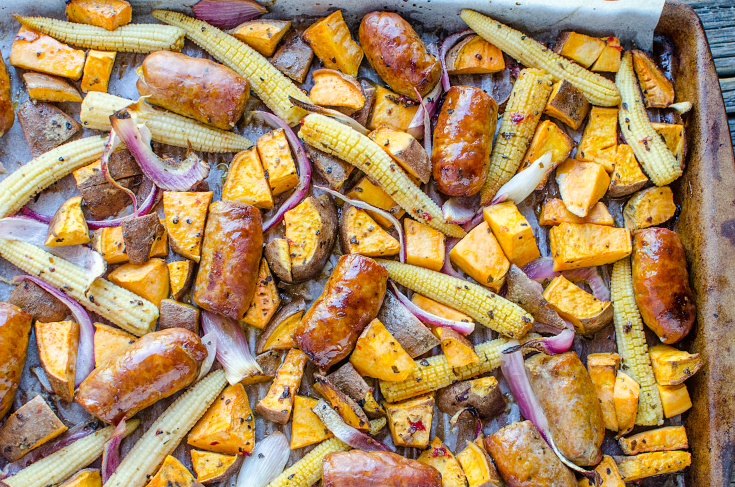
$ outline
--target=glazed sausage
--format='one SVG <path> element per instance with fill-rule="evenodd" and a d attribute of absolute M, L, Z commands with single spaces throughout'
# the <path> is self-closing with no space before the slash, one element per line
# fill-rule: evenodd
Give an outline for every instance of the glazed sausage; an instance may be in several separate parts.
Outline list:
<path fill-rule="evenodd" d="M 498 106 L 494 99 L 481 90 L 470 86 L 452 86 L 447 93 L 435 127 L 431 160 L 433 167 L 433 177 L 440 192 L 452 196 L 470 196 L 478 193 L 486 180 L 498 112 Z"/>
<path fill-rule="evenodd" d="M 149 96 L 149 102 L 193 119 L 229 131 L 241 117 L 249 97 L 249 84 L 247 80 L 225 66 L 206 59 L 194 58 L 179 53 L 166 51 L 157 51 L 147 56 L 137 72 L 139 77 L 137 88 L 141 96 Z"/>
<path fill-rule="evenodd" d="M 210 205 L 202 248 L 202 254 L 193 295 L 193 299 L 199 307 L 240 321 L 246 313 L 254 297 L 263 244 L 262 221 L 260 211 L 253 206 L 232 202 L 218 201 Z"/>
<path fill-rule="evenodd" d="M 387 273 L 383 267 L 370 258 L 355 254 L 348 254 L 340 258 L 321 295 L 306 313 L 295 333 L 295 338 L 301 350 L 321 369 L 326 369 L 346 357 L 353 349 L 360 334 L 368 323 L 376 317 L 385 295 L 387 283 Z"/>
<path fill-rule="evenodd" d="M 9 76 L 5 65 L 0 55 L 0 138 L 9 131 L 13 124 L 15 115 L 11 95 L 11 86 Z"/>
<path fill-rule="evenodd" d="M 12 405 L 25 363 L 32 322 L 32 315 L 18 307 L 7 303 L 0 303 L 0 419 L 5 417 Z"/>
<path fill-rule="evenodd" d="M 208 352 L 197 335 L 183 328 L 171 328 L 145 335 L 121 353 L 97 368 L 80 384 L 76 394 L 76 401 L 92 414 L 106 423 L 117 424 L 120 420 L 130 418 L 138 412 L 163 398 L 168 397 L 191 384 L 198 376 L 201 365 Z"/>
<path fill-rule="evenodd" d="M 408 22 L 399 15 L 394 13 L 374 11 L 364 17 L 359 28 L 359 41 L 370 64 L 378 74 L 396 93 L 416 100 L 415 88 L 422 97 L 429 93 L 439 81 L 441 74 L 441 66 L 439 60 L 429 52 L 421 39 Z"/>
<path fill-rule="evenodd" d="M 347 452 L 338 452 L 329 454 L 323 461 L 323 468 L 322 483 L 323 487 L 352 487 L 356 486 L 367 487 L 442 487 L 441 475 L 437 469 L 391 452 L 351 450 Z"/>
<path fill-rule="evenodd" d="M 604 438 L 605 428 L 600 405 L 595 388 L 586 369 L 575 352 L 568 352 L 557 355 L 536 354 L 525 362 L 532 388 L 548 420 L 551 434 L 557 446 L 567 459 L 580 466 L 590 466 L 598 464 L 602 458 L 601 446 Z"/>
<path fill-rule="evenodd" d="M 494 460 L 502 477 L 510 487 L 576 487 L 577 483 L 574 475 L 561 461 L 546 442 L 533 424 L 529 421 L 511 423 L 484 439 L 485 448 Z"/>
<path fill-rule="evenodd" d="M 688 334 L 692 328 L 696 315 L 693 293 L 690 287 L 684 248 L 678 235 L 673 231 L 662 228 L 649 228 L 635 232 L 633 241 L 632 278 L 636 300 L 645 324 L 654 331 L 663 343 L 672 344 L 678 342 Z"/>

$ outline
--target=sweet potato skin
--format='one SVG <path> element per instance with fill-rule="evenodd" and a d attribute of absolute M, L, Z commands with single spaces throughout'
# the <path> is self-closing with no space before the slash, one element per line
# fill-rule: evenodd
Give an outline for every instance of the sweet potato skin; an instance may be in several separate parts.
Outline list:
<path fill-rule="evenodd" d="M 11 304 L 5 303 L 0 303 L 0 419 L 4 417 L 10 409 L 19 383 L 25 362 L 28 344 L 31 331 L 32 315 Z"/>
<path fill-rule="evenodd" d="M 332 453 L 324 459 L 323 466 L 322 482 L 324 487 L 351 487 L 358 485 L 365 487 L 410 487 L 414 486 L 431 487 L 442 487 L 441 476 L 435 468 L 390 452 L 351 450 L 353 451 Z"/>
<path fill-rule="evenodd" d="M 7 69 L 5 63 L 0 58 L 0 138 L 13 126 L 15 116 L 13 106 L 11 95 L 11 85 Z"/>
<path fill-rule="evenodd" d="M 299 346 L 318 367 L 325 369 L 343 359 L 352 351 L 359 336 L 368 323 L 377 316 L 386 291 L 387 281 L 387 273 L 384 268 L 371 259 L 355 254 L 350 254 L 341 257 L 326 285 L 322 294 L 305 314 L 299 327 L 295 333 L 295 338 Z"/>

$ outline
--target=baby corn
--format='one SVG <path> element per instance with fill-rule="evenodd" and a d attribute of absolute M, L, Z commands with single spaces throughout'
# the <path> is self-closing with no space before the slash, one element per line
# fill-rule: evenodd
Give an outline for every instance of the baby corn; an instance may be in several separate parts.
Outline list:
<path fill-rule="evenodd" d="M 138 441 L 133 448 L 125 457 L 114 473 L 105 484 L 106 487 L 142 487 L 153 474 L 166 457 L 174 451 L 184 437 L 219 395 L 227 383 L 224 371 L 220 369 L 209 374 L 191 387 L 172 404 L 151 426 Z"/>
<path fill-rule="evenodd" d="M 13 15 L 15 19 L 25 26 L 39 31 L 65 43 L 84 48 L 107 51 L 144 53 L 148 53 L 161 50 L 180 51 L 184 43 L 185 32 L 180 28 L 155 24 L 131 24 L 123 26 L 111 31 L 97 26 L 69 22 L 50 18 Z"/>
<path fill-rule="evenodd" d="M 515 83 L 503 116 L 497 139 L 488 166 L 488 176 L 481 190 L 481 203 L 483 207 L 489 205 L 499 189 L 515 175 L 521 163 L 538 124 L 543 111 L 552 89 L 552 78 L 541 69 L 528 68 L 521 71 L 520 75 Z"/>
<path fill-rule="evenodd" d="M 90 311 L 97 313 L 130 333 L 141 336 L 151 331 L 155 326 L 159 313 L 158 308 L 151 302 L 102 278 L 97 278 L 86 293 L 87 275 L 83 269 L 34 245 L 20 241 L 0 239 L 0 256 L 30 275 L 36 276 L 73 298 Z"/>
<path fill-rule="evenodd" d="M 36 158 L 22 166 L 0 182 L 0 219 L 13 214 L 26 204 L 32 197 L 71 172 L 100 158 L 107 140 L 107 136 L 91 136 L 64 144 Z"/>
<path fill-rule="evenodd" d="M 113 432 L 115 426 L 109 426 L 80 439 L 50 455 L 37 461 L 19 472 L 13 476 L 3 480 L 3 485 L 10 487 L 43 487 L 51 485 L 57 485 L 80 469 L 84 468 L 93 462 L 102 455 L 104 445 Z M 124 436 L 130 435 L 139 425 L 139 419 L 127 420 L 125 425 L 126 429 Z"/>
<path fill-rule="evenodd" d="M 232 69 L 249 81 L 254 92 L 275 114 L 292 126 L 299 122 L 308 113 L 301 108 L 293 106 L 288 96 L 310 103 L 309 98 L 283 74 L 270 63 L 266 58 L 243 42 L 205 22 L 189 17 L 180 13 L 163 10 L 153 10 L 152 15 L 157 19 L 185 30 L 188 37 L 219 61 Z"/>
<path fill-rule="evenodd" d="M 663 409 L 652 368 L 641 317 L 635 300 L 632 279 L 630 257 L 614 263 L 611 279 L 611 293 L 614 309 L 614 321 L 618 353 L 621 358 L 623 370 L 639 383 L 640 388 L 638 408 L 635 423 L 637 425 L 661 425 L 663 421 Z"/>
<path fill-rule="evenodd" d="M 475 11 L 464 9 L 461 13 L 462 19 L 480 36 L 526 66 L 542 69 L 551 74 L 556 82 L 564 78 L 584 93 L 593 105 L 604 106 L 617 106 L 620 102 L 621 97 L 614 83 L 600 75 L 587 70 L 581 66 L 559 55 L 548 48 L 522 33 Z"/>
<path fill-rule="evenodd" d="M 650 123 L 641 95 L 634 72 L 632 56 L 631 52 L 625 52 L 615 80 L 622 97 L 621 107 L 619 111 L 619 122 L 623 136 L 647 174 L 657 186 L 664 186 L 669 184 L 681 176 L 683 168 Z"/>
<path fill-rule="evenodd" d="M 407 175 L 381 147 L 373 141 L 349 127 L 329 117 L 317 114 L 311 114 L 304 118 L 299 135 L 305 142 L 325 152 L 332 154 L 356 167 L 368 175 L 372 180 L 377 181 L 386 193 L 414 218 L 419 220 L 449 236 L 460 238 L 466 234 L 461 227 L 445 223 L 441 210 L 434 202 L 409 179 Z"/>
<path fill-rule="evenodd" d="M 190 147 L 194 150 L 209 152 L 238 152 L 250 147 L 254 144 L 246 138 L 232 132 L 210 127 L 183 116 L 163 110 L 154 108 L 144 102 L 139 105 L 140 109 L 136 111 L 138 118 L 143 121 L 149 130 L 154 141 L 181 147 Z M 84 99 L 80 113 L 80 120 L 85 128 L 110 131 L 110 117 L 113 113 L 134 103 L 135 101 L 100 92 L 90 92 Z"/>
<path fill-rule="evenodd" d="M 519 338 L 524 336 L 532 327 L 534 320 L 531 315 L 515 304 L 493 293 L 484 287 L 428 269 L 394 261 L 376 259 L 388 272 L 388 277 L 422 295 L 463 312 L 484 325 L 502 334 L 512 338 Z"/>

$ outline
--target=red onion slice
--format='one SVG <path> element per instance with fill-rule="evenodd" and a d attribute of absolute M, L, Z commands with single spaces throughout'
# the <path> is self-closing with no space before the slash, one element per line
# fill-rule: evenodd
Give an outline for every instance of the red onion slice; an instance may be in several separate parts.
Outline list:
<path fill-rule="evenodd" d="M 460 279 L 465 279 L 458 271 L 456 271 L 452 265 L 449 255 L 451 251 L 456 245 L 460 240 L 459 238 L 448 238 L 445 244 L 445 254 L 444 263 L 441 272 L 450 276 Z"/>
<path fill-rule="evenodd" d="M 483 215 L 482 208 L 480 208 L 475 216 L 467 223 L 461 226 L 467 233 L 473 229 L 478 225 L 484 221 L 484 217 Z"/>
<path fill-rule="evenodd" d="M 441 317 L 427 311 L 414 304 L 411 300 L 400 292 L 394 282 L 391 279 L 390 283 L 394 296 L 413 314 L 420 320 L 431 325 L 441 327 L 447 327 L 465 335 L 471 334 L 475 328 L 475 322 L 456 321 Z"/>
<path fill-rule="evenodd" d="M 226 317 L 203 310 L 201 321 L 202 328 L 205 334 L 215 333 L 217 343 L 216 358 L 223 366 L 228 382 L 233 386 L 245 378 L 262 374 L 262 370 L 251 354 L 246 336 L 237 322 Z"/>
<path fill-rule="evenodd" d="M 560 273 L 553 270 L 554 264 L 553 258 L 549 257 L 541 257 L 523 266 L 522 270 L 531 280 L 543 282 L 544 280 L 551 279 L 560 275 Z"/>
<path fill-rule="evenodd" d="M 291 453 L 289 442 L 285 435 L 279 431 L 275 431 L 268 436 L 257 442 L 251 455 L 245 458 L 238 474 L 236 487 L 265 487 L 283 471 Z"/>
<path fill-rule="evenodd" d="M 30 218 L 42 223 L 49 224 L 52 218 L 51 216 L 41 214 L 31 209 L 24 205 L 18 212 L 17 216 L 22 216 Z"/>
<path fill-rule="evenodd" d="M 437 190 L 435 181 L 432 178 L 424 187 L 424 191 L 427 195 L 437 206 L 442 207 L 443 203 L 443 198 L 441 194 Z"/>
<path fill-rule="evenodd" d="M 354 119 L 338 111 L 309 103 L 299 100 L 289 95 L 289 99 L 292 104 L 304 110 L 333 118 L 363 135 L 367 135 L 371 132 Z"/>
<path fill-rule="evenodd" d="M 283 203 L 274 216 L 263 224 L 263 231 L 264 233 L 276 225 L 282 220 L 285 213 L 296 206 L 304 198 L 308 191 L 311 179 L 311 165 L 308 159 L 304 148 L 300 140 L 295 134 L 289 125 L 280 118 L 273 114 L 261 111 L 256 111 L 252 113 L 262 119 L 271 126 L 276 126 L 283 129 L 297 162 L 299 175 L 299 183 L 287 200 Z"/>
<path fill-rule="evenodd" d="M 375 212 L 380 215 L 389 220 L 396 229 L 399 237 L 399 246 L 400 244 L 399 258 L 400 262 L 405 263 L 406 255 L 405 238 L 402 225 L 400 223 L 391 213 L 373 206 L 363 201 L 350 198 L 338 192 L 326 187 L 318 185 L 314 185 L 314 188 L 321 190 L 352 205 L 354 207 Z"/>
<path fill-rule="evenodd" d="M 105 483 L 112 475 L 120 464 L 120 446 L 126 430 L 126 422 L 123 418 L 117 425 L 109 439 L 105 443 L 103 451 L 101 470 L 102 482 Z"/>
<path fill-rule="evenodd" d="M 442 69 L 442 77 L 441 81 L 445 91 L 449 90 L 451 86 L 446 66 L 446 56 L 450 49 L 461 39 L 475 32 L 471 28 L 454 34 L 447 37 L 442 43 L 439 55 Z"/>
<path fill-rule="evenodd" d="M 420 107 L 416 113 L 421 112 L 423 119 L 423 144 L 426 152 L 431 158 L 432 150 L 432 138 L 430 117 L 432 116 L 423 99 L 416 88 L 413 89 L 418 99 Z M 440 86 L 438 82 L 436 86 Z"/>
<path fill-rule="evenodd" d="M 195 17 L 199 20 L 207 22 L 213 26 L 222 29 L 232 29 L 245 22 L 256 19 L 269 12 L 266 8 L 251 0 L 201 0 L 192 7 Z"/>
<path fill-rule="evenodd" d="M 94 369 L 94 337 L 95 329 L 87 312 L 79 303 L 59 290 L 37 277 L 25 275 L 18 275 L 13 280 L 16 284 L 20 284 L 25 278 L 35 283 L 67 306 L 80 326 L 80 332 L 77 351 L 77 355 L 75 379 L 75 386 L 79 386 Z"/>
<path fill-rule="evenodd" d="M 490 204 L 491 205 L 497 204 L 507 200 L 512 200 L 514 203 L 519 204 L 528 197 L 543 180 L 551 164 L 552 152 L 548 151 L 532 163 L 529 167 L 518 173 L 509 181 L 500 188 Z"/>
<path fill-rule="evenodd" d="M 321 399 L 312 410 L 321 420 L 328 429 L 339 439 L 348 445 L 354 448 L 366 451 L 380 451 L 393 452 L 392 448 L 364 433 L 346 424 L 336 411 L 331 408 L 324 399 Z"/>
<path fill-rule="evenodd" d="M 207 350 L 207 357 L 202 364 L 197 381 L 207 375 L 210 371 L 216 357 L 217 345 L 217 335 L 213 331 L 201 337 L 201 341 Z"/>
<path fill-rule="evenodd" d="M 605 282 L 600 274 L 598 267 L 588 267 L 561 272 L 569 280 L 574 282 L 583 281 L 587 283 L 593 292 L 593 294 L 598 301 L 609 302 L 611 297 L 610 291 Z"/>
<path fill-rule="evenodd" d="M 111 185 L 127 194 L 132 201 L 133 205 L 134 214 L 137 214 L 137 199 L 135 193 L 131 190 L 120 185 L 112 176 L 109 171 L 108 164 L 111 156 L 122 142 L 117 135 L 115 129 L 111 128 L 100 162 L 100 169 L 105 178 Z"/>
<path fill-rule="evenodd" d="M 502 353 L 507 354 L 522 350 L 533 349 L 544 353 L 548 355 L 553 355 L 563 353 L 569 350 L 573 343 L 575 334 L 573 329 L 566 328 L 556 335 L 549 337 L 540 338 L 527 341 L 523 344 L 505 349 Z"/>
<path fill-rule="evenodd" d="M 442 206 L 442 211 L 444 218 L 447 223 L 463 225 L 471 221 L 478 211 L 480 203 L 480 193 L 469 197 L 450 197 Z"/>

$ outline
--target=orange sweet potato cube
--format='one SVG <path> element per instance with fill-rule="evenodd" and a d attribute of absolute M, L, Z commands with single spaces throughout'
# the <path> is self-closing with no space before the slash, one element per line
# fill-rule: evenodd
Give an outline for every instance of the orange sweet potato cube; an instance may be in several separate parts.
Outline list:
<path fill-rule="evenodd" d="M 610 177 L 603 166 L 595 162 L 586 162 L 568 158 L 564 163 L 560 164 L 556 171 L 556 180 L 562 200 L 567 210 L 577 216 L 583 218 L 587 216 L 589 212 L 606 193 L 610 182 Z"/>
<path fill-rule="evenodd" d="M 614 167 L 608 192 L 611 197 L 619 197 L 631 194 L 639 190 L 648 182 L 648 178 L 643 172 L 630 146 L 626 144 L 621 144 L 617 147 Z"/>
<path fill-rule="evenodd" d="M 338 10 L 328 16 L 317 21 L 304 31 L 303 39 L 313 50 L 317 56 L 327 68 L 339 70 L 348 75 L 357 76 L 358 70 L 364 54 L 363 50 L 352 38 L 348 27 L 343 18 L 341 10 Z"/>
<path fill-rule="evenodd" d="M 590 69 L 594 72 L 618 72 L 621 62 L 621 57 L 623 49 L 618 38 L 613 36 L 602 38 L 605 43 L 605 47 L 602 51 L 600 55 Z"/>
<path fill-rule="evenodd" d="M 408 218 L 404 219 L 406 254 L 406 262 L 409 264 L 427 268 L 433 270 L 438 271 L 443 267 L 445 254 L 445 236 L 440 232 L 428 226 Z"/>
<path fill-rule="evenodd" d="M 606 46 L 605 42 L 601 39 L 574 32 L 566 31 L 559 34 L 556 43 L 554 47 L 554 51 L 561 55 L 571 59 L 585 68 L 589 68 L 598 58 L 601 54 Z"/>
<path fill-rule="evenodd" d="M 94 346 L 95 367 L 102 365 L 137 341 L 136 337 L 120 329 L 99 323 L 95 323 Z"/>
<path fill-rule="evenodd" d="M 505 63 L 502 52 L 499 48 L 488 42 L 478 35 L 471 35 L 460 41 L 447 53 L 446 60 L 447 71 L 449 75 L 470 74 L 485 74 L 498 72 L 505 69 Z"/>
<path fill-rule="evenodd" d="M 291 154 L 290 148 L 283 129 L 278 129 L 267 133 L 258 138 L 256 145 L 264 170 L 264 174 L 268 182 L 274 196 L 285 192 L 295 187 L 298 183 L 299 179 L 294 160 Z"/>
<path fill-rule="evenodd" d="M 554 271 L 568 270 L 577 268 L 603 265 L 615 262 L 631 254 L 632 250 L 631 234 L 628 229 L 591 224 L 583 224 L 563 223 L 551 228 L 549 232 L 549 239 L 551 254 L 554 260 Z"/>
<path fill-rule="evenodd" d="M 366 202 L 378 208 L 389 212 L 399 220 L 405 212 L 380 186 L 372 183 L 367 177 L 363 177 L 351 190 L 346 196 Z M 391 227 L 392 223 L 384 217 L 372 211 L 368 211 L 369 215 L 383 227 Z"/>
<path fill-rule="evenodd" d="M 544 201 L 539 219 L 539 224 L 552 226 L 564 223 L 591 223 L 600 225 L 613 226 L 614 220 L 604 203 L 599 202 L 593 206 L 585 217 L 579 217 L 569 212 L 561 199 L 556 198 Z"/>
<path fill-rule="evenodd" d="M 509 268 L 510 264 L 487 222 L 483 222 L 471 231 L 461 240 L 455 246 L 449 253 L 449 259 L 458 267 L 479 283 L 489 287 L 497 293 L 504 283 L 504 277 Z"/>
<path fill-rule="evenodd" d="M 575 130 L 579 128 L 589 112 L 590 104 L 584 93 L 566 80 L 562 79 L 554 84 L 550 95 L 544 110 L 544 114 L 557 119 Z"/>
<path fill-rule="evenodd" d="M 620 357 L 614 353 L 593 353 L 588 355 L 587 360 L 587 367 L 590 378 L 595 387 L 602 412 L 604 424 L 606 428 L 614 432 L 618 432 L 618 426 L 617 415 L 615 410 L 614 393 L 614 387 L 617 373 L 620 363 Z"/>
<path fill-rule="evenodd" d="M 417 293 L 413 293 L 412 300 L 413 304 L 435 315 L 455 321 L 473 322 L 473 319 L 467 315 L 455 309 L 423 296 Z"/>
<path fill-rule="evenodd" d="M 82 92 L 86 93 L 91 91 L 104 92 L 108 91 L 109 80 L 114 64 L 116 56 L 116 52 L 112 52 L 93 50 L 89 50 L 86 61 L 84 66 L 81 87 Z"/>
<path fill-rule="evenodd" d="M 686 386 L 684 383 L 672 386 L 666 386 L 657 384 L 663 407 L 664 415 L 666 418 L 670 418 L 686 411 L 692 407 L 692 403 Z"/>
<path fill-rule="evenodd" d="M 187 443 L 193 447 L 230 455 L 251 453 L 255 445 L 255 422 L 244 387 L 239 383 L 227 387 L 215 401 L 189 433 Z"/>
<path fill-rule="evenodd" d="M 577 149 L 576 159 L 596 162 L 604 166 L 608 173 L 612 172 L 615 162 L 616 156 L 617 140 L 618 108 L 612 108 L 592 107 L 587 125 Z"/>
<path fill-rule="evenodd" d="M 231 162 L 225 183 L 222 190 L 222 200 L 252 205 L 262 209 L 271 209 L 274 205 L 271 190 L 263 169 L 256 147 L 255 146 L 237 154 Z"/>
<path fill-rule="evenodd" d="M 464 335 L 453 329 L 446 327 L 433 327 L 433 333 L 441 342 L 441 347 L 448 364 L 452 367 L 462 367 L 474 363 L 478 363 L 480 359 L 474 349 L 473 345 Z"/>
<path fill-rule="evenodd" d="M 614 389 L 614 400 L 619 432 L 618 433 L 618 438 L 632 430 L 635 425 L 635 421 L 639 402 L 640 386 L 632 377 L 618 369 Z"/>
<path fill-rule="evenodd" d="M 418 109 L 419 105 L 406 105 L 400 102 L 400 97 L 395 93 L 388 89 L 381 86 L 375 86 L 375 100 L 367 127 L 370 130 L 376 130 L 382 123 L 397 130 L 406 131 L 414 117 Z"/>
<path fill-rule="evenodd" d="M 12 66 L 77 80 L 82 76 L 85 54 L 84 50 L 76 50 L 69 46 L 58 41 L 51 37 L 34 30 L 22 26 L 12 43 L 9 61 Z"/>
<path fill-rule="evenodd" d="M 574 146 L 574 141 L 553 122 L 549 120 L 545 120 L 538 125 L 530 145 L 520 166 L 518 172 L 522 171 L 533 164 L 537 159 L 542 157 L 546 152 L 551 151 L 552 155 L 551 161 L 546 170 L 546 174 L 543 179 L 536 188 L 536 190 L 542 190 L 546 184 L 549 176 L 554 169 L 569 157 Z"/>
<path fill-rule="evenodd" d="M 268 265 L 266 259 L 262 258 L 260 265 L 255 294 L 248 310 L 242 320 L 243 322 L 260 329 L 264 328 L 278 309 L 281 299 Z"/>
<path fill-rule="evenodd" d="M 231 30 L 229 33 L 254 49 L 264 56 L 269 57 L 273 55 L 279 42 L 284 36 L 291 26 L 291 21 L 287 21 L 270 19 L 260 19 L 246 22 Z"/>
<path fill-rule="evenodd" d="M 132 18 L 132 9 L 130 3 L 126 0 L 68 0 L 66 10 L 66 16 L 70 22 L 89 24 L 104 28 L 111 31 L 130 22 Z"/>
<path fill-rule="evenodd" d="M 208 208 L 213 196 L 213 192 L 180 192 L 164 191 L 163 200 L 166 230 L 170 237 L 171 246 L 176 253 L 196 262 L 200 262 L 201 248 Z"/>
<path fill-rule="evenodd" d="M 488 224 L 510 262 L 520 267 L 539 257 L 540 253 L 531 226 L 512 201 L 507 201 L 502 203 L 486 207 L 483 211 L 484 219 Z"/>
<path fill-rule="evenodd" d="M 37 321 L 35 325 L 35 331 L 40 360 L 49 382 L 55 394 L 59 396 L 65 401 L 69 402 L 73 400 L 74 392 L 77 352 L 80 331 L 78 322 L 68 321 L 49 323 L 42 323 Z"/>
<path fill-rule="evenodd" d="M 673 103 L 675 99 L 675 91 L 672 83 L 658 66 L 655 61 L 648 56 L 648 54 L 640 50 L 632 50 L 634 68 L 637 75 L 644 98 L 646 107 L 666 107 Z"/>

